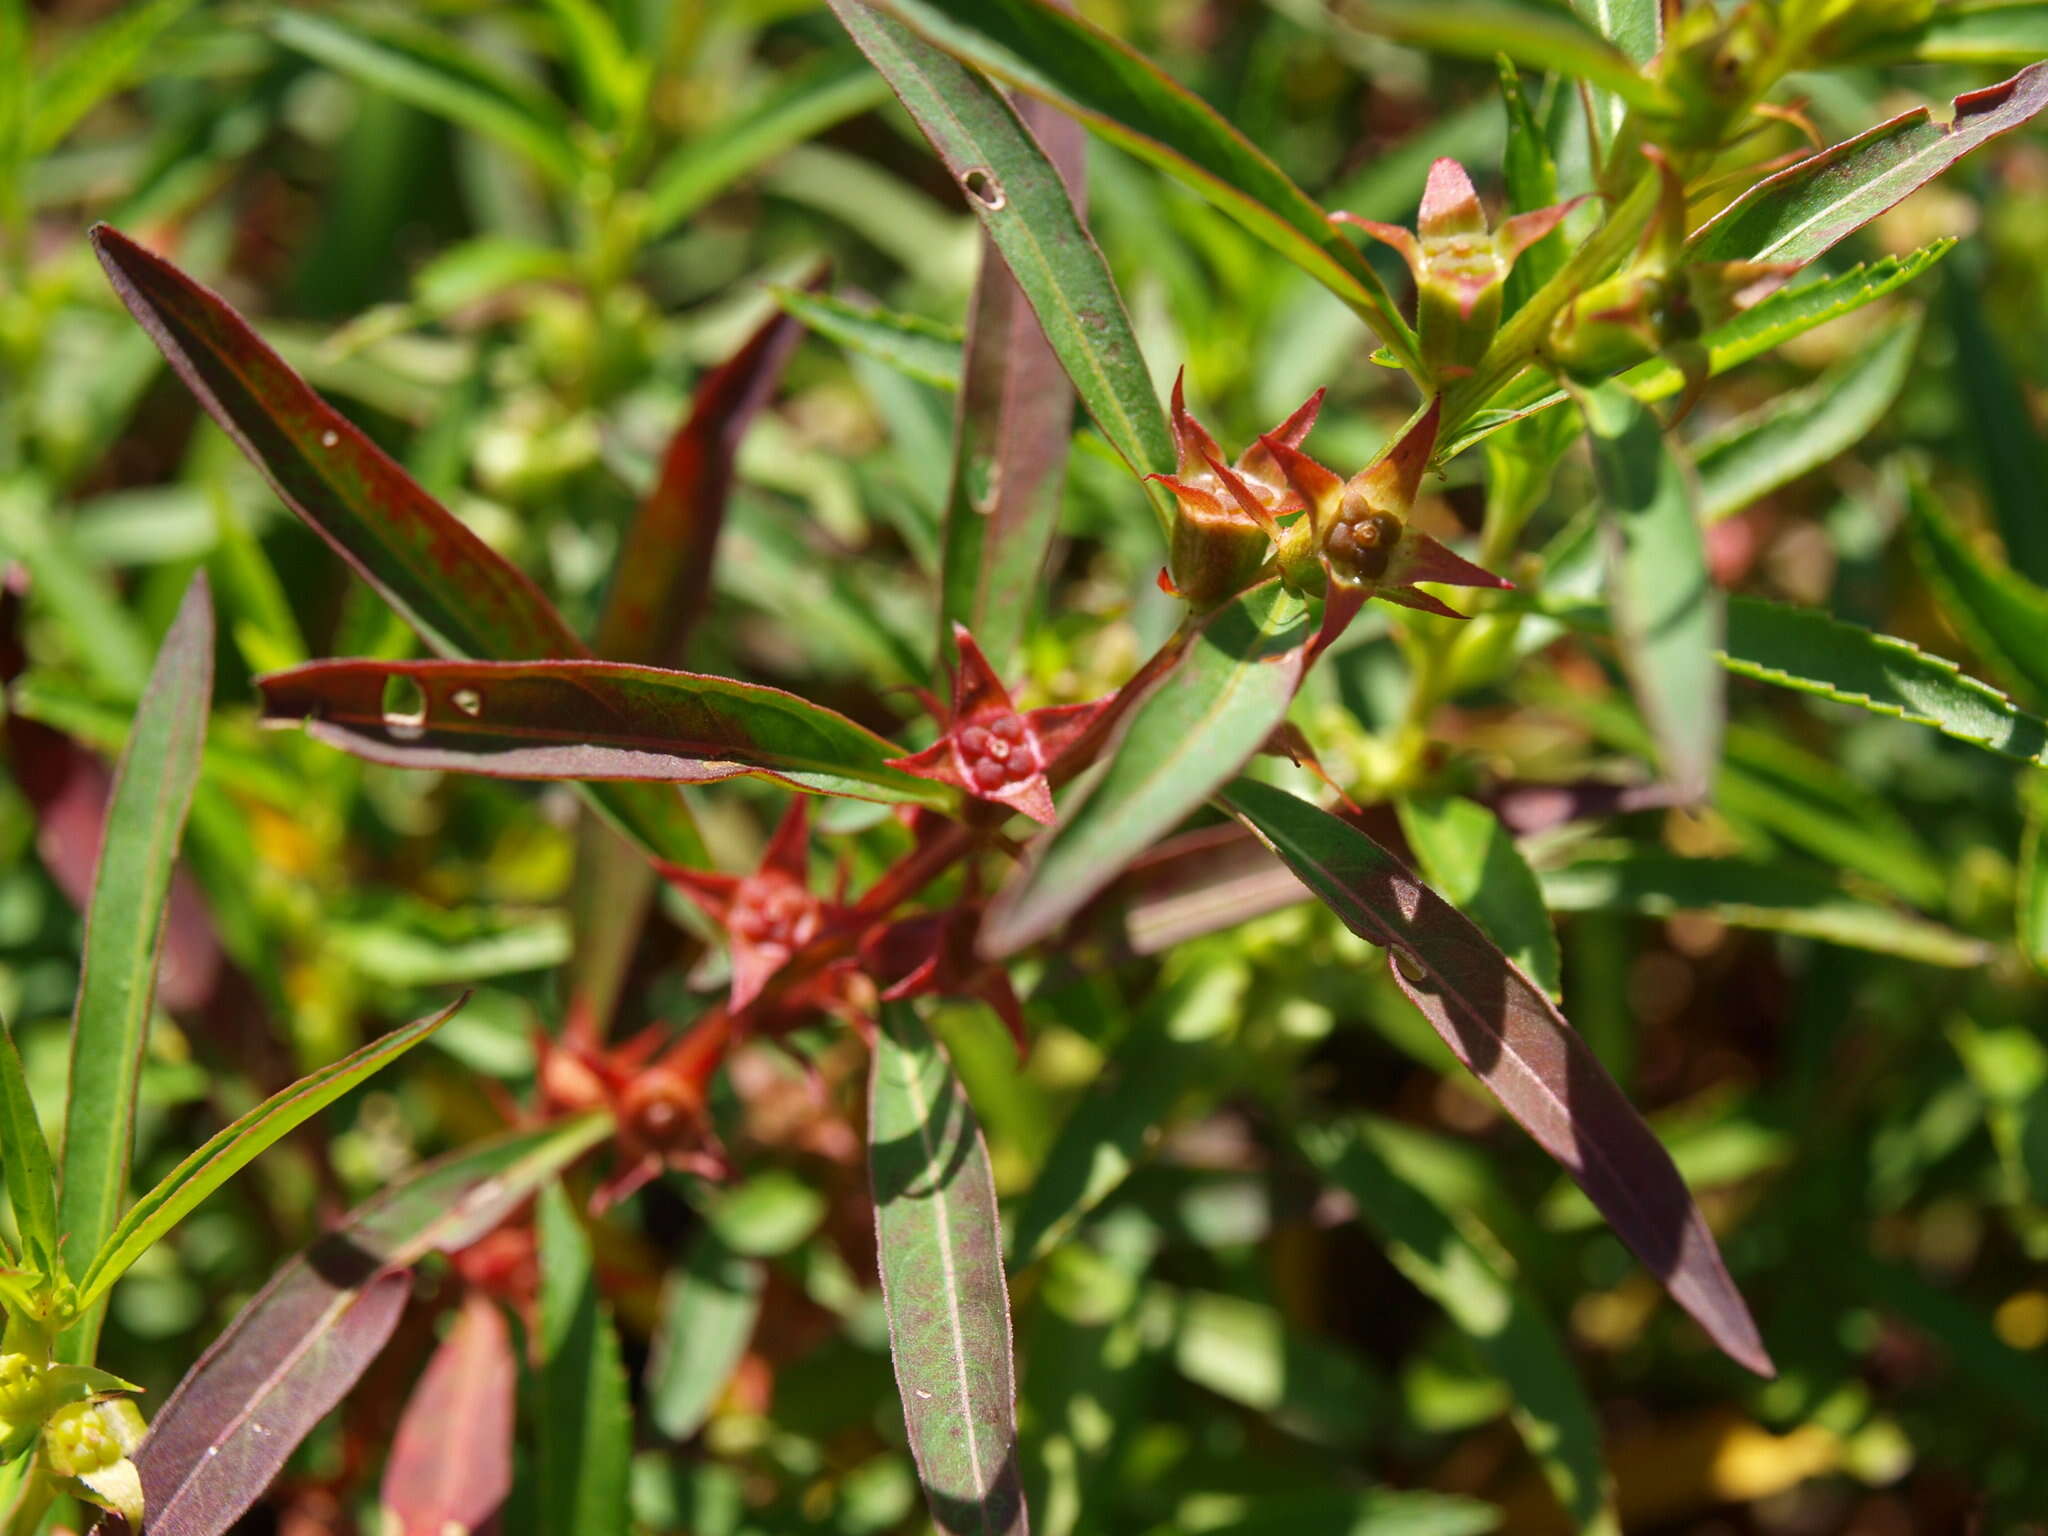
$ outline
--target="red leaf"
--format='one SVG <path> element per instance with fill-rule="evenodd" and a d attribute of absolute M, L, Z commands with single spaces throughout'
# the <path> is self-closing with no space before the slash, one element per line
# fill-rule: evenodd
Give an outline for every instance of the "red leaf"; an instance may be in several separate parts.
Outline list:
<path fill-rule="evenodd" d="M 512 1485 L 513 1425 L 517 1370 L 506 1323 L 497 1305 L 474 1291 L 466 1297 L 455 1322 L 431 1358 L 396 1427 L 381 1489 L 387 1536 L 468 1536 L 490 1518 L 504 1502 Z"/>

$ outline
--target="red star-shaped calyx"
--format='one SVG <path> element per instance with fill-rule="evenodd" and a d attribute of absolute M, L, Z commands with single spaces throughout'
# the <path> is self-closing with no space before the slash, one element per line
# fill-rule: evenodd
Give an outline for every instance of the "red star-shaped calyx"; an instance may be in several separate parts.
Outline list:
<path fill-rule="evenodd" d="M 921 752 L 891 761 L 893 767 L 959 788 L 978 798 L 998 803 L 1048 825 L 1055 819 L 1047 772 L 1106 704 L 1106 700 L 1020 712 L 967 629 L 956 623 L 954 633 L 959 660 L 954 676 L 952 704 L 939 740 Z"/>
<path fill-rule="evenodd" d="M 808 885 L 808 804 L 806 796 L 796 795 L 754 873 L 741 877 L 697 871 L 673 865 L 659 865 L 661 875 L 728 932 L 732 973 L 729 1007 L 738 1015 L 759 997 L 770 978 L 800 949 L 812 942 L 843 916 L 842 908 L 815 895 Z"/>

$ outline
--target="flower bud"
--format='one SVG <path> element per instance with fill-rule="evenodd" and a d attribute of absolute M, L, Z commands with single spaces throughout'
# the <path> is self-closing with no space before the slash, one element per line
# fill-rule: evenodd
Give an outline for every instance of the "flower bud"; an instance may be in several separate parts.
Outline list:
<path fill-rule="evenodd" d="M 1516 260 L 1528 247 L 1550 233 L 1580 199 L 1513 216 L 1492 230 L 1467 173 L 1457 161 L 1442 157 L 1430 169 L 1414 232 L 1347 213 L 1333 215 L 1397 250 L 1409 267 L 1417 286 L 1417 328 L 1420 353 L 1433 378 L 1441 382 L 1470 371 L 1485 354 L 1500 323 L 1504 285 Z"/>
<path fill-rule="evenodd" d="M 131 1405 L 85 1401 L 68 1405 L 50 1416 L 43 1429 L 42 1441 L 45 1464 L 51 1477 L 70 1495 L 122 1516 L 134 1531 L 143 1527 L 144 1501 L 138 1471 L 126 1452 L 140 1442 L 139 1417 Z"/>

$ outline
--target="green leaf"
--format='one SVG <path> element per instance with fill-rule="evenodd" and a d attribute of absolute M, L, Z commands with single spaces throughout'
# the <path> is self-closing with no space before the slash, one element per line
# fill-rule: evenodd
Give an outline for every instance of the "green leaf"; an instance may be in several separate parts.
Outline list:
<path fill-rule="evenodd" d="M 1602 499 L 1608 588 L 1620 655 L 1638 705 L 1656 737 L 1664 772 L 1685 799 L 1702 798 L 1714 780 L 1725 717 L 1725 684 L 1715 663 L 1725 624 L 1725 597 L 1711 582 L 1692 483 L 1653 414 L 1620 384 L 1611 380 L 1576 391 L 1592 445 L 1595 477 Z"/>
<path fill-rule="evenodd" d="M 1988 945 L 1935 923 L 1854 897 L 1831 880 L 1793 866 L 1731 858 L 1689 858 L 1652 851 L 1624 851 L 1541 872 L 1544 900 L 1558 912 L 1616 911 L 1661 917 L 1682 911 L 1705 912 L 1731 925 L 1780 932 L 1939 966 L 1966 968 L 1983 964 L 1989 956 Z"/>
<path fill-rule="evenodd" d="M 665 1281 L 647 1370 L 646 1387 L 650 1415 L 655 1426 L 672 1441 L 684 1441 L 698 1432 L 728 1385 L 753 1334 L 761 1309 L 766 1270 L 762 1262 L 733 1253 L 712 1231 L 698 1237 L 686 1262 Z"/>
<path fill-rule="evenodd" d="M 1952 0 L 1932 6 L 1922 26 L 1876 39 L 1856 51 L 1856 62 L 1881 63 L 1915 60 L 1933 62 L 2014 66 L 2033 62 L 2048 54 L 2048 5 L 2033 0 Z"/>
<path fill-rule="evenodd" d="M 1773 1370 L 1746 1306 L 1728 1277 L 1711 1232 L 1667 1154 L 1596 1058 L 1553 1005 L 1473 924 L 1359 829 L 1279 789 L 1240 778 L 1218 799 L 1262 838 L 1355 935 L 1387 948 L 1395 981 L 1450 1049 L 1585 1191 L 1616 1231 L 1724 1352 L 1751 1370 L 1769 1376 Z"/>
<path fill-rule="evenodd" d="M 1978 1307 L 1929 1283 L 1911 1268 L 1859 1253 L 1840 1274 L 1841 1281 L 1857 1295 L 1895 1314 L 1938 1346 L 1955 1375 L 1999 1399 L 1999 1406 L 2025 1423 L 2029 1437 L 2048 1435 L 2048 1367 L 2008 1344 Z"/>
<path fill-rule="evenodd" d="M 1693 236 L 1686 247 L 1689 259 L 1700 262 L 1749 260 L 1802 263 L 1812 260 L 1949 168 L 1976 147 L 2031 120 L 2048 105 L 2048 62 L 2021 71 L 2010 80 L 1955 98 L 1952 123 L 1937 124 L 1926 107 L 1917 108 L 1765 179 L 1743 194 Z"/>
<path fill-rule="evenodd" d="M 97 104 L 129 84 L 144 59 L 164 33 L 194 8 L 195 0 L 148 0 L 116 11 L 72 42 L 60 55 L 38 68 L 32 80 L 25 151 L 31 160 L 49 153 Z"/>
<path fill-rule="evenodd" d="M 1788 287 L 1733 317 L 1701 338 L 1709 377 L 1715 377 L 1829 321 L 1857 311 L 1919 276 L 1954 248 L 1956 241 L 1944 238 L 1903 257 L 1887 257 L 1832 276 Z M 1442 457 L 1456 456 L 1506 425 L 1562 403 L 1568 396 L 1540 371 L 1531 369 L 1505 388 L 1452 435 Z M 1645 403 L 1665 398 L 1685 388 L 1685 375 L 1671 363 L 1659 357 L 1640 364 L 1621 375 L 1621 381 Z"/>
<path fill-rule="evenodd" d="M 2002 682 L 2035 699 L 2048 699 L 2048 592 L 1975 547 L 1925 481 L 1914 475 L 1909 488 L 1909 526 L 1913 551 L 1946 616 Z"/>
<path fill-rule="evenodd" d="M 210 592 L 202 572 L 190 584 L 143 693 L 109 800 L 87 915 L 86 940 L 72 1029 L 59 1217 L 74 1278 L 82 1276 L 119 1217 L 127 1195 L 141 1063 L 151 1017 L 171 877 L 199 771 L 211 700 L 214 638 Z M 76 1363 L 89 1363 L 101 1319 L 97 1310 L 87 1310 L 78 1325 Z"/>
<path fill-rule="evenodd" d="M 103 224 L 93 230 L 92 241 L 118 295 L 188 388 L 291 508 L 441 653 L 509 660 L 589 655 L 585 646 L 527 576 L 486 545 L 283 362 L 229 305 L 168 263 Z M 658 857 L 691 866 L 710 862 L 687 809 L 673 790 L 647 785 L 617 784 L 586 788 L 585 794 L 615 825 Z"/>
<path fill-rule="evenodd" d="M 1501 1527 L 1503 1516 L 1499 1509 L 1473 1498 L 1438 1493 L 1377 1488 L 1360 1491 L 1318 1488 L 1294 1492 L 1265 1494 L 1232 1501 L 1237 1513 L 1220 1523 L 1203 1523 L 1199 1536 L 1298 1536 L 1309 1531 L 1345 1536 L 1480 1536 Z"/>
<path fill-rule="evenodd" d="M 4 1178 L 29 1266 L 55 1278 L 60 1259 L 55 1170 L 49 1150 L 10 1030 L 0 1022 L 0 1156 L 5 1162 Z"/>
<path fill-rule="evenodd" d="M 1280 1428 L 1316 1445 L 1356 1449 L 1366 1444 L 1386 1411 L 1386 1387 L 1355 1352 L 1336 1340 L 1290 1326 L 1276 1307 L 1246 1297 L 1200 1290 L 1174 1292 L 1160 1286 L 1153 1294 L 1172 1302 L 1174 1364 L 1188 1380 L 1271 1419 Z"/>
<path fill-rule="evenodd" d="M 2022 776 L 2020 787 L 2025 820 L 2019 862 L 2015 916 L 2016 937 L 2021 952 L 2038 971 L 2048 972 L 2048 856 L 2044 856 L 2044 838 L 2048 838 L 2048 773 L 2034 772 Z"/>
<path fill-rule="evenodd" d="M 783 310 L 820 335 L 881 362 L 911 378 L 952 392 L 960 387 L 962 370 L 962 332 L 919 316 L 899 314 L 876 306 L 861 307 L 830 296 L 773 284 L 768 290 Z"/>
<path fill-rule="evenodd" d="M 882 1007 L 873 1053 L 869 1097 L 869 1162 L 875 1206 L 880 1269 L 894 1364 L 912 1451 L 934 1520 L 942 1531 L 980 1536 L 1029 1530 L 1018 1474 L 1010 1319 L 993 1178 L 978 1123 L 944 1053 L 908 1004 L 894 1003 Z"/>
<path fill-rule="evenodd" d="M 1307 645 L 1314 633 L 1309 606 L 1270 581 L 1235 598 L 1183 638 L 1177 653 L 1130 707 L 1105 768 L 1068 798 L 1057 824 L 1033 841 L 1023 870 L 997 895 L 984 920 L 980 942 L 986 955 L 1007 955 L 1048 935 L 1239 771 L 1285 717 L 1304 672 Z"/>
<path fill-rule="evenodd" d="M 1070 113 L 1107 139 L 1184 182 L 1329 287 L 1360 315 L 1411 372 L 1421 373 L 1411 332 L 1365 257 L 1329 224 L 1325 212 L 1228 121 L 1195 95 L 1110 34 L 1048 0 L 884 0 L 885 7 L 927 38 L 978 69 Z"/>
<path fill-rule="evenodd" d="M 1296 1140 L 1324 1177 L 1353 1196 L 1361 1220 L 1379 1235 L 1394 1265 L 1449 1316 L 1511 1393 L 1511 1418 L 1577 1530 L 1590 1536 L 1611 1536 L 1620 1529 L 1601 1452 L 1600 1425 L 1557 1330 L 1537 1300 L 1518 1280 L 1507 1252 L 1466 1213 L 1443 1203 L 1404 1175 L 1377 1135 L 1375 1122 L 1363 1119 L 1332 1125 L 1303 1127 Z"/>
<path fill-rule="evenodd" d="M 760 165 L 842 121 L 882 104 L 888 89 L 852 52 L 836 51 L 782 77 L 774 90 L 760 101 L 682 144 L 654 171 L 647 188 L 646 228 L 650 238 L 667 232 Z"/>
<path fill-rule="evenodd" d="M 538 1536 L 624 1536 L 629 1529 L 628 1484 L 633 1422 L 618 1335 L 599 1293 L 590 1239 L 558 1182 L 542 1190 L 536 1211 L 540 1259 L 539 1372 L 544 1412 L 539 1415 Z"/>
<path fill-rule="evenodd" d="M 86 674 L 107 691 L 132 698 L 140 693 L 152 663 L 148 643 L 112 583 L 77 552 L 68 527 L 57 526 L 47 485 L 32 476 L 13 476 L 0 481 L 0 557 L 20 562 L 31 578 L 31 604 L 53 616 Z"/>
<path fill-rule="evenodd" d="M 1838 621 L 1823 612 L 1739 597 L 1731 599 L 1724 666 L 1738 675 L 1857 706 L 1875 713 L 1908 720 L 2008 757 L 2039 762 L 2048 743 L 2048 726 L 1989 686 L 1961 674 L 1954 663 L 1921 650 L 1907 641 Z"/>
<path fill-rule="evenodd" d="M 374 762 L 512 778 L 706 783 L 749 774 L 824 794 L 941 807 L 954 803 L 952 790 L 888 765 L 901 749 L 843 716 L 784 691 L 724 678 L 612 662 L 379 662 L 322 661 L 259 678 L 265 724 L 303 724 L 313 737 Z M 393 708 L 391 689 L 410 700 Z"/>
<path fill-rule="evenodd" d="M 1108 266 L 1078 214 L 1063 177 L 1017 114 L 988 83 L 913 31 L 860 0 L 832 0 L 835 15 L 896 93 L 949 169 L 1035 314 L 1044 335 L 1099 429 L 1136 475 L 1171 472 L 1176 458 L 1167 422 Z"/>
<path fill-rule="evenodd" d="M 1907 380 L 1920 336 L 1922 312 L 1915 309 L 1806 389 L 1781 396 L 1694 446 L 1694 463 L 1699 477 L 1701 516 L 1708 524 L 1740 512 L 1770 492 L 1827 463 L 1862 440 L 1886 414 Z"/>
<path fill-rule="evenodd" d="M 1017 1207 L 1011 1230 L 1013 1260 L 1020 1266 L 1035 1263 L 1070 1234 L 1077 1224 L 1125 1181 L 1159 1139 L 1169 1115 L 1194 1082 L 1201 1066 L 1215 1057 L 1210 1037 L 1238 1015 L 1251 975 L 1242 965 L 1206 964 L 1161 989 L 1108 1058 L 1068 1116 L 1031 1185 Z"/>
<path fill-rule="evenodd" d="M 2048 481 L 2048 444 L 2036 424 L 2030 399 L 2009 358 L 2009 338 L 1997 337 L 1983 303 L 1988 276 L 1983 252 L 1974 248 L 1947 270 L 1941 287 L 1943 328 L 1955 347 L 1949 386 L 1957 397 L 1955 412 L 1961 437 L 1980 467 L 1994 522 L 2012 568 L 2035 583 L 2048 583 L 2048 520 L 2039 516 L 2038 488 Z"/>
<path fill-rule="evenodd" d="M 358 18 L 345 21 L 296 8 L 273 14 L 268 28 L 277 41 L 342 74 L 494 140 L 518 154 L 552 183 L 572 187 L 581 169 L 571 120 L 559 103 L 526 82 L 485 62 L 475 50 L 460 46 L 452 37 L 423 25 L 371 23 Z"/>
<path fill-rule="evenodd" d="M 1659 111 L 1670 105 L 1662 87 L 1642 74 L 1628 54 L 1597 29 L 1594 13 L 1604 9 L 1634 13 L 1642 10 L 1642 0 L 1577 0 L 1571 10 L 1540 0 L 1374 0 L 1371 5 L 1350 8 L 1345 18 L 1358 26 L 1418 47 L 1487 60 L 1505 55 L 1519 65 L 1566 75 L 1612 94 L 1613 106 L 1601 116 L 1603 139 L 1610 138 L 1625 104 Z M 1655 51 L 1654 19 L 1651 52 Z"/>
<path fill-rule="evenodd" d="M 1503 56 L 1499 61 L 1500 85 L 1507 121 L 1502 166 L 1510 213 L 1525 213 L 1553 205 L 1559 201 L 1558 172 L 1549 139 L 1535 117 L 1512 63 Z M 1562 230 L 1554 230 L 1524 250 L 1509 271 L 1503 313 L 1511 314 L 1522 307 L 1564 264 L 1567 244 Z"/>
<path fill-rule="evenodd" d="M 563 49 L 572 64 L 586 113 L 600 125 L 609 128 L 636 114 L 647 86 L 646 71 L 629 53 L 612 17 L 594 0 L 543 0 L 546 9 L 553 15 L 562 38 Z"/>
<path fill-rule="evenodd" d="M 1612 43 L 1620 56 L 1639 71 L 1651 62 L 1662 46 L 1662 16 L 1659 0 L 1571 0 L 1573 11 L 1601 37 Z M 1603 161 L 1607 157 L 1625 119 L 1632 98 L 1609 88 L 1592 91 L 1591 116 L 1598 154 Z"/>
<path fill-rule="evenodd" d="M 1488 808 L 1458 796 L 1404 797 L 1397 805 L 1401 826 L 1424 876 L 1445 898 L 1474 921 L 1500 949 L 1553 999 L 1561 997 L 1561 956 L 1536 878 L 1507 830 Z"/>
<path fill-rule="evenodd" d="M 237 1119 L 177 1165 L 155 1188 L 136 1202 L 91 1259 L 78 1283 L 82 1310 L 97 1301 L 132 1264 L 229 1179 L 284 1136 L 432 1034 L 467 1001 L 467 994 L 446 1008 L 389 1033 L 292 1085 Z"/>
<path fill-rule="evenodd" d="M 1027 294 L 1000 255 L 1002 249 L 985 230 L 969 319 L 941 535 L 939 656 L 943 667 L 958 667 L 953 625 L 965 625 L 999 674 L 1009 674 L 1034 615 L 1058 525 L 1070 445 L 1074 390 Z M 1035 100 L 1020 107 L 1020 126 L 1038 136 L 1080 219 L 1086 180 L 1085 139 L 1079 126 Z M 1148 378 L 1135 381 L 1151 426 L 1165 432 Z"/>

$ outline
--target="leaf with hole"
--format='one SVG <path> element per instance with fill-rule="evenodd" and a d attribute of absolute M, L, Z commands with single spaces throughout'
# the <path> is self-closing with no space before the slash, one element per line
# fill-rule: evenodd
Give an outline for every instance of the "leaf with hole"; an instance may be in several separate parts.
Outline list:
<path fill-rule="evenodd" d="M 601 661 L 388 663 L 330 660 L 259 678 L 266 724 L 299 725 L 318 739 L 377 763 L 514 778 L 706 783 L 753 775 L 823 794 L 941 807 L 952 804 L 951 791 L 888 765 L 902 749 L 837 713 L 777 689 L 693 673 Z"/>
<path fill-rule="evenodd" d="M 1195 94 L 1107 32 L 1049 0 L 881 0 L 884 7 L 925 37 L 971 66 L 1077 117 L 1098 134 L 1179 179 L 1322 282 L 1357 313 L 1410 370 L 1420 370 L 1411 333 L 1377 275 L 1358 249 L 1332 228 L 1323 209 L 1232 124 Z"/>

